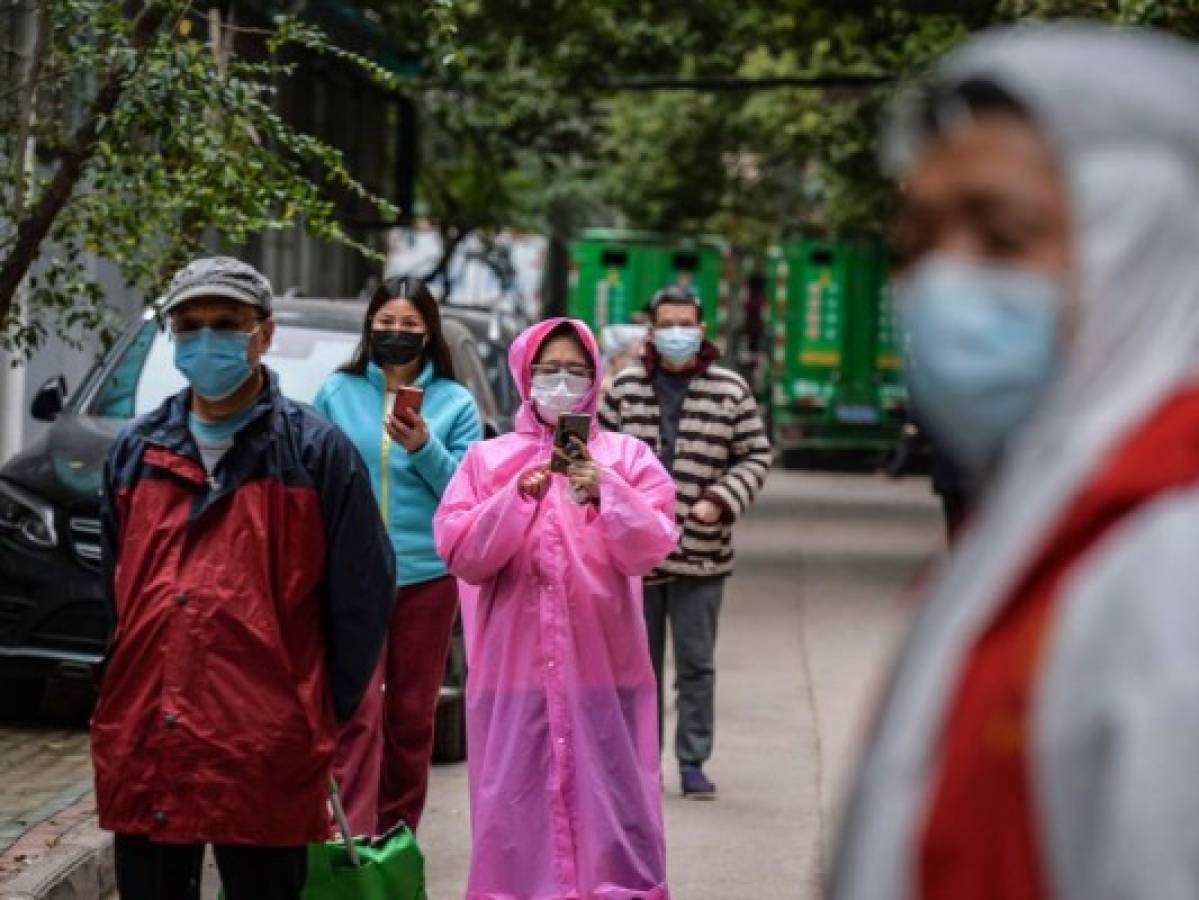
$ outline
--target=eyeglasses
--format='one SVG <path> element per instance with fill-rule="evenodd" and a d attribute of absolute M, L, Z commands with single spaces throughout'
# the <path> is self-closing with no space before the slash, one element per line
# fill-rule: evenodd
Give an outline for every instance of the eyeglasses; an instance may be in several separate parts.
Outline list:
<path fill-rule="evenodd" d="M 234 322 L 217 321 L 205 324 L 186 322 L 177 324 L 172 323 L 169 328 L 170 335 L 176 338 L 189 336 L 197 333 L 203 329 L 208 328 L 215 332 L 236 333 L 247 334 L 252 336 L 260 330 L 261 322 L 248 330 L 243 329 L 240 323 Z"/>
<path fill-rule="evenodd" d="M 594 374 L 591 368 L 583 365 L 571 364 L 545 363 L 531 366 L 531 372 L 533 376 L 543 376 L 563 374 L 584 378 L 591 378 Z"/>

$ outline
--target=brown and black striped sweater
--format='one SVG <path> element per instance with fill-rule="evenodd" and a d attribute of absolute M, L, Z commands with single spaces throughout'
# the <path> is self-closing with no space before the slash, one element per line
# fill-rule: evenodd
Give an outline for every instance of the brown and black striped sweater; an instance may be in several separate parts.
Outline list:
<path fill-rule="evenodd" d="M 733 570 L 732 524 L 747 510 L 763 485 L 772 462 L 772 450 L 751 389 L 737 373 L 711 365 L 693 375 L 682 407 L 672 472 L 677 488 L 676 515 L 681 531 L 680 545 L 649 579 L 673 575 L 698 576 L 726 575 Z M 660 427 L 661 410 L 651 376 L 652 349 L 648 361 L 639 362 L 618 374 L 605 392 L 597 414 L 602 427 L 641 438 L 662 455 Z M 709 527 L 689 518 L 690 507 L 704 497 L 713 501 L 726 511 L 721 521 Z"/>

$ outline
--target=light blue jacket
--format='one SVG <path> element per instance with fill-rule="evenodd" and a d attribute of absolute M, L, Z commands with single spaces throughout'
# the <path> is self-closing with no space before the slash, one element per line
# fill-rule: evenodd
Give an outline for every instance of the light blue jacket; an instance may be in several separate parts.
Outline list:
<path fill-rule="evenodd" d="M 466 388 L 452 380 L 434 376 L 432 364 L 428 362 L 415 383 L 425 391 L 421 413 L 429 432 L 428 442 L 412 455 L 386 435 L 383 422 L 387 403 L 384 372 L 372 362 L 364 376 L 336 372 L 322 384 L 313 403 L 318 412 L 337 426 L 350 438 L 369 468 L 373 488 L 395 549 L 398 586 L 416 584 L 447 575 L 446 567 L 433 548 L 432 519 L 444 491 L 469 446 L 482 438 L 481 420 L 474 399 Z"/>

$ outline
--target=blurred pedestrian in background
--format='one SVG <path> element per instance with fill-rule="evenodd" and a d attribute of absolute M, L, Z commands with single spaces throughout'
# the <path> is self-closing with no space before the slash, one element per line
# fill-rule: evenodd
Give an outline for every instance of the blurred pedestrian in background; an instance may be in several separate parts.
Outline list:
<path fill-rule="evenodd" d="M 646 582 L 644 609 L 658 688 L 659 739 L 662 743 L 663 696 L 662 684 L 667 623 L 672 635 L 678 697 L 678 721 L 675 744 L 684 796 L 713 800 L 717 787 L 702 769 L 712 753 L 714 737 L 715 649 L 718 620 L 726 577 L 733 571 L 732 526 L 754 501 L 772 463 L 771 448 L 750 387 L 737 373 L 714 365 L 720 351 L 703 337 L 700 300 L 689 289 L 673 286 L 659 290 L 650 303 L 651 338 L 640 361 L 619 374 L 604 395 L 598 417 L 606 430 L 626 432 L 653 447 L 676 483 L 678 497 L 675 512 L 682 532 L 679 545 Z"/>
<path fill-rule="evenodd" d="M 922 455 L 927 457 L 932 490 L 941 501 L 948 539 L 952 542 L 960 533 L 973 507 L 980 488 L 974 480 L 981 476 L 976 472 L 973 478 L 947 453 L 933 441 L 914 410 L 909 407 L 909 415 L 901 431 L 899 440 L 886 462 L 885 470 L 888 477 L 897 478 L 914 471 Z"/>
<path fill-rule="evenodd" d="M 1199 792 L 1193 771 L 1199 754 L 1199 551 L 1199 117 L 1199 53 L 1189 44 L 1159 35 L 1075 24 L 1004 31 L 974 41 L 939 65 L 922 89 L 901 106 L 893 148 L 905 183 L 896 302 L 912 342 L 914 400 L 939 440 L 970 471 L 990 470 L 988 493 L 938 581 L 905 649 L 857 782 L 832 885 L 835 900 L 1025 898 L 1182 900 L 1196 896 L 1199 849 Z"/>
<path fill-rule="evenodd" d="M 434 523 L 438 549 L 460 581 L 469 673 L 467 688 L 472 848 L 467 898 L 501 897 L 522 900 L 574 897 L 661 900 L 668 897 L 655 719 L 654 680 L 641 612 L 641 579 L 675 547 L 674 489 L 666 472 L 643 442 L 590 427 L 586 444 L 574 443 L 575 460 L 561 474 L 549 468 L 560 414 L 594 414 L 602 375 L 599 350 L 588 328 L 578 320 L 552 319 L 529 328 L 510 348 L 510 369 L 524 399 L 514 433 L 473 446 L 447 491 Z"/>
<path fill-rule="evenodd" d="M 604 363 L 603 389 L 605 390 L 618 373 L 636 362 L 643 353 L 649 330 L 648 325 L 636 324 L 617 324 L 604 326 L 600 335 L 600 341 Z"/>
<path fill-rule="evenodd" d="M 175 346 L 175 363 L 191 386 L 124 428 L 107 457 L 101 506 L 103 580 L 116 622 L 91 729 L 100 825 L 115 832 L 117 886 L 124 900 L 198 900 L 204 845 L 211 843 L 228 900 L 299 900 L 306 880 L 307 844 L 328 837 L 328 775 L 338 728 L 354 711 L 376 666 L 393 600 L 394 560 L 362 462 L 346 437 L 310 410 L 283 397 L 275 375 L 260 363 L 273 335 L 271 286 L 264 276 L 236 259 L 210 258 L 195 261 L 175 275 L 162 306 Z"/>
<path fill-rule="evenodd" d="M 314 407 L 348 436 L 366 462 L 372 486 L 396 555 L 396 602 L 378 675 L 353 721 L 342 732 L 336 766 L 351 826 L 356 833 L 384 834 L 401 820 L 416 829 L 426 800 L 436 709 L 457 608 L 457 585 L 433 547 L 432 518 L 443 493 L 469 446 L 482 437 L 481 419 L 470 392 L 455 380 L 450 350 L 443 335 L 439 307 L 426 285 L 413 277 L 395 277 L 379 283 L 366 309 L 362 338 L 350 362 L 321 385 Z M 413 388 L 418 389 L 419 405 L 401 403 L 397 415 L 396 397 Z"/>

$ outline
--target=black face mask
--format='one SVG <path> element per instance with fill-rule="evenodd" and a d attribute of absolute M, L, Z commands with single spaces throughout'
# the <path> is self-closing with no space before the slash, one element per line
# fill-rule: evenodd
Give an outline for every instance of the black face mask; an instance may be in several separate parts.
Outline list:
<path fill-rule="evenodd" d="M 379 329 L 370 331 L 371 356 L 374 362 L 382 367 L 392 365 L 404 365 L 416 359 L 422 352 L 425 345 L 426 335 L 422 333 L 402 330 Z"/>

